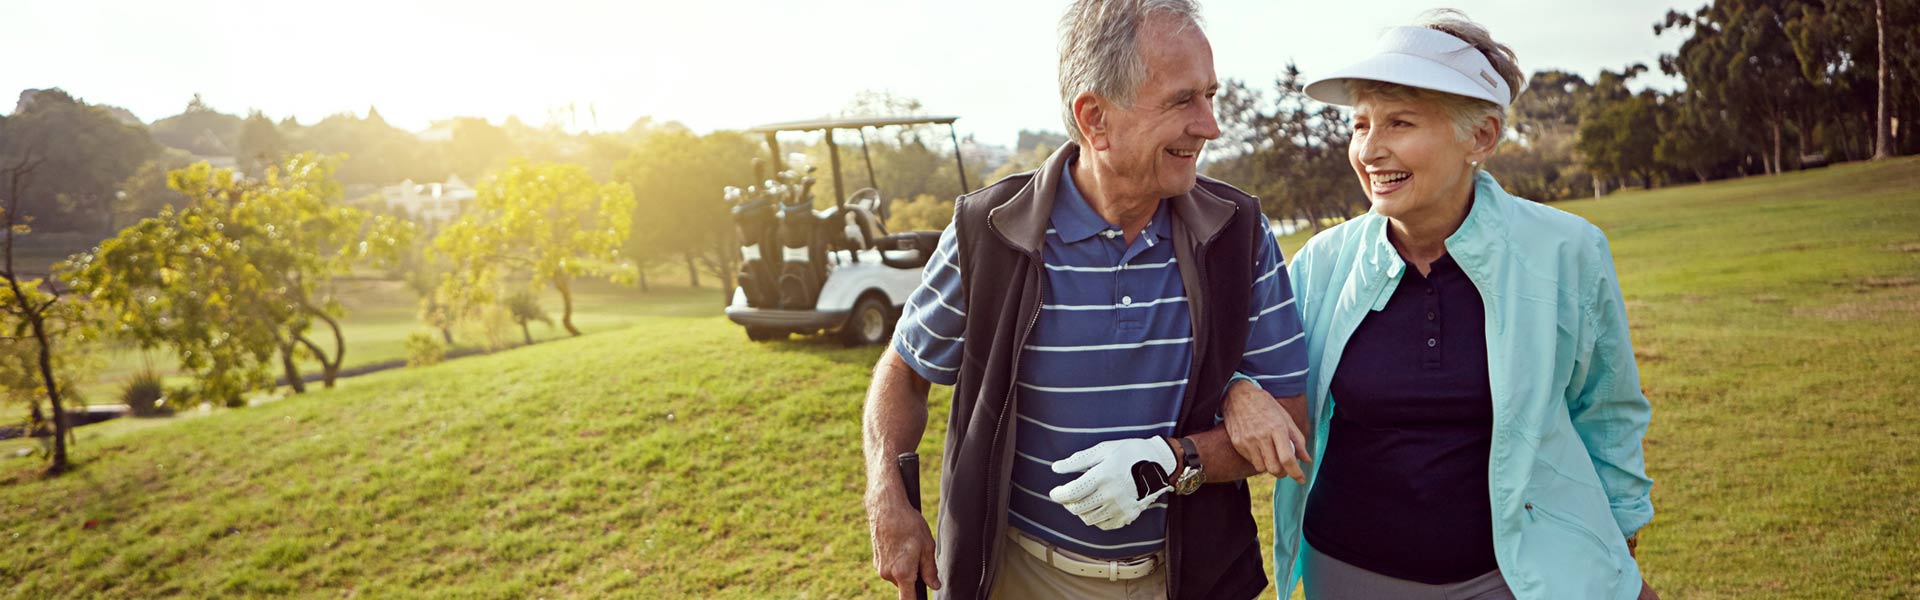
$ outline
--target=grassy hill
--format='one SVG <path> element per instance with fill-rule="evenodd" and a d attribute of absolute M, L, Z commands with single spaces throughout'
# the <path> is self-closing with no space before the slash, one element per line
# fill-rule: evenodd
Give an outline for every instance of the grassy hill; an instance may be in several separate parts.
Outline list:
<path fill-rule="evenodd" d="M 339 389 L 212 415 L 82 434 L 78 472 L 48 481 L 32 476 L 39 459 L 0 459 L 0 595 L 12 598 L 79 597 L 127 598 L 292 595 L 307 597 L 876 597 L 886 588 L 871 573 L 860 497 L 859 406 L 876 348 L 844 349 L 822 338 L 757 345 L 712 312 L 635 317 L 630 327 L 422 369 L 390 371 L 347 380 Z M 1911 597 L 1920 594 L 1920 443 L 1910 405 L 1920 388 L 1920 161 L 1912 159 L 1562 203 L 1608 230 L 1618 260 L 1647 391 L 1657 412 L 1646 444 L 1659 515 L 1642 537 L 1641 560 L 1651 581 L 1672 598 L 1821 597 Z M 932 431 L 921 447 L 924 464 L 937 465 L 947 393 L 936 390 Z"/>

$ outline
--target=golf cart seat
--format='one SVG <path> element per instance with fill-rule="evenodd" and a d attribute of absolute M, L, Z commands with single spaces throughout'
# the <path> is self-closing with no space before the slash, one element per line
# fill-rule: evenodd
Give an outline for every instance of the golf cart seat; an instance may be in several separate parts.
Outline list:
<path fill-rule="evenodd" d="M 863 188 L 853 193 L 845 203 L 843 213 L 848 236 L 854 240 L 853 247 L 860 249 L 872 248 L 882 238 L 886 236 L 884 203 L 878 190 L 871 188 Z"/>

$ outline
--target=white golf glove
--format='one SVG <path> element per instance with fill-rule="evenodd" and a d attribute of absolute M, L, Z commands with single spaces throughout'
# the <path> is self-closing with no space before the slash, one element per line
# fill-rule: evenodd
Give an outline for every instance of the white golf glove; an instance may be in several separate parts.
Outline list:
<path fill-rule="evenodd" d="M 1172 489 L 1170 475 L 1176 466 L 1176 458 L 1165 439 L 1153 437 L 1106 441 L 1053 463 L 1052 470 L 1061 474 L 1086 471 L 1084 475 L 1051 490 L 1048 496 L 1082 519 L 1086 524 L 1105 530 L 1118 529 L 1131 523 L 1158 498 Z"/>

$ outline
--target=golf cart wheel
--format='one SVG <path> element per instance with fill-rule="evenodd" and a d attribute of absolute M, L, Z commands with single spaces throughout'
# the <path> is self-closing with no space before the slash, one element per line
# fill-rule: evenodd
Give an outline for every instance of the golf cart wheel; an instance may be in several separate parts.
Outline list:
<path fill-rule="evenodd" d="M 846 346 L 858 346 L 884 343 L 890 336 L 893 323 L 890 317 L 890 308 L 881 296 L 871 295 L 861 298 L 855 305 L 846 324 L 840 329 L 840 337 Z"/>
<path fill-rule="evenodd" d="M 788 333 L 784 330 L 767 327 L 747 326 L 746 331 L 749 339 L 756 342 L 762 342 L 782 340 L 788 338 Z"/>

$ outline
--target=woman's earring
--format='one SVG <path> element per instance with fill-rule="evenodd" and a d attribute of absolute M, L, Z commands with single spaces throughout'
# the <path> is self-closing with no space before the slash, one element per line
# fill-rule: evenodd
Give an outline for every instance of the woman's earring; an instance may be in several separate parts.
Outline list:
<path fill-rule="evenodd" d="M 1470 166 L 1477 168 L 1479 164 L 1479 161 L 1470 161 Z"/>

